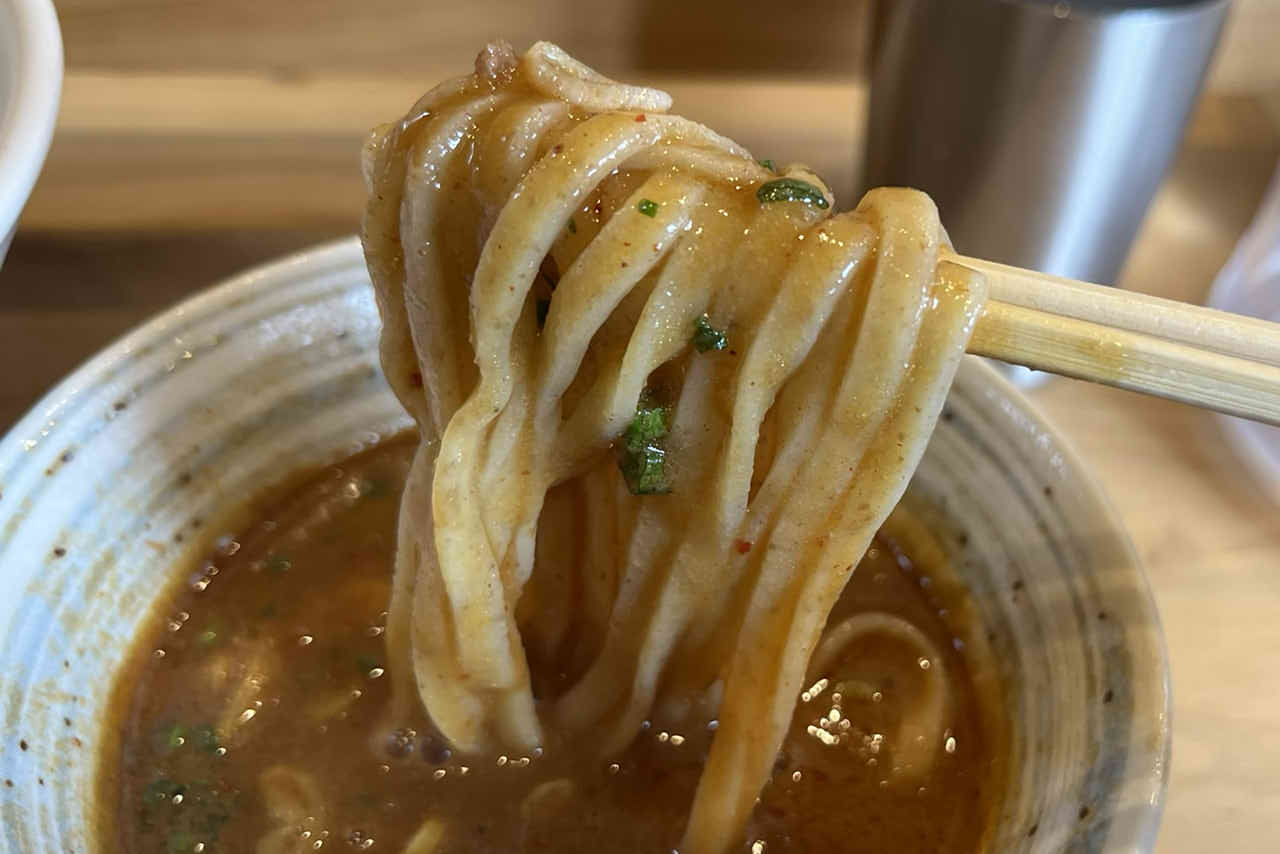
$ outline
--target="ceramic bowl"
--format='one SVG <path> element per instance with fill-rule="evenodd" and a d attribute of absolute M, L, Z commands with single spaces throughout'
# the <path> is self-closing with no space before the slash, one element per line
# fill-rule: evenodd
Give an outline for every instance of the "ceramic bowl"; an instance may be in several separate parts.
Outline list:
<path fill-rule="evenodd" d="M 0 0 L 0 265 L 4 260 L 16 223 L 43 163 L 52 135 L 58 110 L 63 70 L 62 44 L 56 15 L 51 0 Z"/>
<path fill-rule="evenodd" d="M 375 347 L 379 324 L 358 244 L 348 239 L 252 271 L 176 307 L 114 344 L 52 390 L 0 445 L 0 854 L 95 851 L 95 761 L 101 744 L 116 738 L 103 713 L 116 667 L 183 551 L 176 541 L 198 518 L 245 499 L 287 469 L 322 464 L 363 449 L 410 425 L 379 373 Z M 1167 667 L 1161 631 L 1143 572 L 1114 512 L 1062 440 L 1010 385 L 984 364 L 971 359 L 962 369 L 912 490 L 943 513 L 957 536 L 955 557 L 999 659 L 1010 726 L 1011 774 L 992 849 L 1003 852 L 1147 852 L 1154 844 L 1168 773 L 1170 737 Z"/>

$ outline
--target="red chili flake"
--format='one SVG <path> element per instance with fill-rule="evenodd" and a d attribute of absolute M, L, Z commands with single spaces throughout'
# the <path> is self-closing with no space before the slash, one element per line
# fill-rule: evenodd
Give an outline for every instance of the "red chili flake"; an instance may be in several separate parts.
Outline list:
<path fill-rule="evenodd" d="M 752 542 L 740 539 L 734 540 L 734 547 L 739 554 L 747 554 L 754 547 Z"/>
<path fill-rule="evenodd" d="M 643 114 L 638 114 L 635 119 L 636 122 L 645 122 L 647 117 Z"/>
<path fill-rule="evenodd" d="M 409 375 L 409 381 L 412 387 L 417 388 L 423 388 L 423 378 L 421 372 L 415 371 Z"/>
<path fill-rule="evenodd" d="M 553 147 L 552 152 L 553 155 L 559 155 L 563 150 L 563 144 L 558 143 Z"/>

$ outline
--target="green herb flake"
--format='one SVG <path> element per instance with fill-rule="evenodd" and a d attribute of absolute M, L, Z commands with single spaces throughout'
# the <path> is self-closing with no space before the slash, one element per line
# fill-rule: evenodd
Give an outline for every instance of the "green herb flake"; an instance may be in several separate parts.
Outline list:
<path fill-rule="evenodd" d="M 758 200 L 762 203 L 769 203 L 783 201 L 799 201 L 814 205 L 819 208 L 824 209 L 829 208 L 829 203 L 820 189 L 811 183 L 793 178 L 782 178 L 763 183 L 756 192 Z"/>
<path fill-rule="evenodd" d="M 292 565 L 290 560 L 282 555 L 278 554 L 271 554 L 266 561 L 266 568 L 273 573 L 279 574 L 288 571 Z"/>
<path fill-rule="evenodd" d="M 763 167 L 768 170 L 776 172 L 776 167 L 774 161 L 771 159 L 763 159 L 758 161 L 759 165 Z"/>
<path fill-rule="evenodd" d="M 642 405 L 624 432 L 619 466 L 630 491 L 637 495 L 667 494 L 671 491 L 665 475 L 665 463 L 666 453 L 659 443 L 668 433 L 668 411 L 662 407 L 651 407 Z"/>
<path fill-rule="evenodd" d="M 542 329 L 545 325 L 546 319 L 550 306 L 550 299 L 538 299 L 535 304 L 536 317 L 538 329 Z"/>
<path fill-rule="evenodd" d="M 712 326 L 708 315 L 704 314 L 696 320 L 693 343 L 698 352 L 703 352 L 723 350 L 728 347 L 727 333 Z"/>
<path fill-rule="evenodd" d="M 656 217 L 659 206 L 656 202 L 646 198 L 641 200 L 636 207 L 640 213 L 651 218 Z"/>
<path fill-rule="evenodd" d="M 637 452 L 627 452 L 621 464 L 621 469 L 630 491 L 635 495 L 652 495 L 669 494 L 671 490 L 665 475 L 665 451 L 658 446 L 648 446 Z"/>
<path fill-rule="evenodd" d="M 217 632 L 213 630 L 206 630 L 197 635 L 197 642 L 199 646 L 206 647 L 211 646 L 216 643 L 218 636 Z"/>
<path fill-rule="evenodd" d="M 624 444 L 627 450 L 637 452 L 665 437 L 668 432 L 667 418 L 669 413 L 662 407 L 646 407 L 642 405 L 624 432 Z"/>
<path fill-rule="evenodd" d="M 575 220 L 571 217 L 568 222 L 568 230 L 570 234 L 577 234 L 577 229 Z"/>

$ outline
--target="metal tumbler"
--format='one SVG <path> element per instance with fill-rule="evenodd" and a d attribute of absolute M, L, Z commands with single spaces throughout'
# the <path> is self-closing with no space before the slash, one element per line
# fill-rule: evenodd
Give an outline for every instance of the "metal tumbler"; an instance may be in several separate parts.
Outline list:
<path fill-rule="evenodd" d="M 875 17 L 865 181 L 868 186 L 905 185 L 925 190 L 935 199 L 954 245 L 963 253 L 1089 281 L 1113 283 L 1159 183 L 1177 149 L 1225 18 L 1227 0 L 1120 2 L 1040 2 L 1036 0 L 880 0 Z"/>

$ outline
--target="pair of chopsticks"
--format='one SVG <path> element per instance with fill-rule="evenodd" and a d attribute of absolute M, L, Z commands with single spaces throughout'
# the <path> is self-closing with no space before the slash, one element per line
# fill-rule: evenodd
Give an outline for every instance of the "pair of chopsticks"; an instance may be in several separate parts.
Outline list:
<path fill-rule="evenodd" d="M 1063 278 L 965 256 L 952 256 L 949 260 L 984 274 L 989 284 L 989 300 L 970 341 L 969 352 L 1032 368 L 1158 396 L 1269 424 L 1280 425 L 1280 324 L 1179 302 Z"/>

